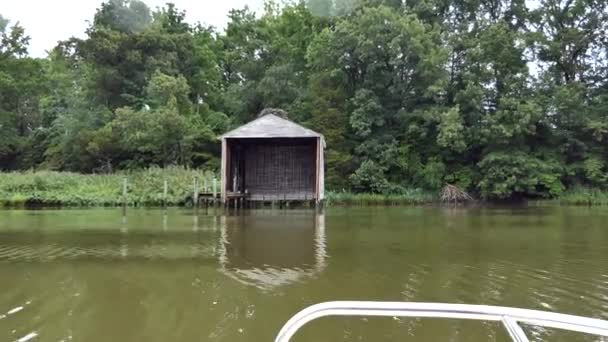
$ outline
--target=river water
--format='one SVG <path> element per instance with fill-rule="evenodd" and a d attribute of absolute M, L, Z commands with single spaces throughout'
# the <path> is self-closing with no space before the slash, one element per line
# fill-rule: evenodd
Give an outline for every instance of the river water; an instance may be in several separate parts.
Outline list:
<path fill-rule="evenodd" d="M 608 208 L 559 207 L 483 208 L 392 207 L 388 208 L 329 208 L 321 216 L 307 210 L 256 210 L 233 216 L 184 210 L 128 210 L 124 218 L 120 209 L 11 211 L 0 211 L 0 341 L 271 341 L 285 321 L 299 310 L 311 304 L 331 300 L 422 301 L 500 305 L 539 309 L 608 319 Z M 509 341 L 500 324 L 469 321 L 381 318 L 325 318 L 305 326 L 293 341 Z M 604 341 L 595 337 L 527 326 L 523 328 L 535 341 Z"/>

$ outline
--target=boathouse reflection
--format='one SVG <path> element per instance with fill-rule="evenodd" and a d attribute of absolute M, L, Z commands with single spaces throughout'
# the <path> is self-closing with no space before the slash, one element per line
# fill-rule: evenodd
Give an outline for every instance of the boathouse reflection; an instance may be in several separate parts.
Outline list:
<path fill-rule="evenodd" d="M 263 213 L 238 216 L 224 216 L 220 217 L 221 240 L 219 259 L 221 269 L 225 274 L 242 283 L 255 286 L 262 289 L 268 289 L 304 280 L 314 276 L 322 271 L 326 265 L 325 220 L 324 215 L 311 212 L 303 212 L 296 214 L 292 212 L 288 215 L 279 214 L 271 215 Z"/>

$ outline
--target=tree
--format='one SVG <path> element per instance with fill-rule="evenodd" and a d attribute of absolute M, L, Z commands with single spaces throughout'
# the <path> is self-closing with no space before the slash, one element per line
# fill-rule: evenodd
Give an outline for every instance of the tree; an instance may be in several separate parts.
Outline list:
<path fill-rule="evenodd" d="M 220 150 L 216 136 L 250 120 L 264 107 L 280 107 L 290 113 L 289 118 L 324 134 L 326 141 L 326 187 L 381 193 L 400 193 L 411 187 L 435 190 L 450 182 L 488 199 L 558 196 L 563 190 L 580 185 L 608 189 L 608 34 L 608 3 L 602 0 L 542 0 L 533 9 L 524 0 L 312 0 L 284 3 L 268 1 L 259 16 L 247 8 L 231 10 L 225 32 L 185 22 L 186 14 L 170 3 L 153 11 L 139 0 L 107 0 L 97 10 L 84 39 L 71 38 L 58 44 L 44 60 L 27 57 L 28 38 L 22 27 L 0 18 L 0 169 L 48 168 L 86 172 L 104 172 L 150 166 L 177 164 L 217 168 Z"/>
<path fill-rule="evenodd" d="M 597 109 L 602 107 L 605 91 L 607 63 L 605 58 L 601 57 L 605 52 L 606 33 L 608 14 L 608 4 L 604 1 L 584 0 L 564 1 L 549 0 L 541 2 L 539 7 L 533 11 L 531 21 L 534 26 L 533 41 L 541 69 L 541 82 L 539 88 L 544 100 L 544 110 L 548 115 L 548 120 L 553 129 L 554 136 L 552 141 L 564 157 L 564 163 L 571 165 L 565 179 L 568 184 L 587 183 L 597 185 L 600 178 L 594 176 L 596 171 L 605 170 L 605 166 L 596 162 L 605 151 L 598 142 L 598 134 L 589 134 L 602 126 L 601 122 L 606 119 L 605 112 Z M 590 171 L 590 165 L 595 171 Z"/>
<path fill-rule="evenodd" d="M 27 145 L 29 136 L 33 134 L 40 126 L 40 116 L 38 108 L 39 97 L 45 90 L 45 84 L 41 61 L 27 57 L 27 48 L 29 41 L 29 37 L 25 35 L 24 29 L 17 23 L 10 27 L 7 19 L 0 17 L 0 133 L 2 137 L 0 141 L 0 170 L 19 167 L 21 162 L 19 159 Z"/>
<path fill-rule="evenodd" d="M 152 76 L 152 77 L 146 88 L 146 94 L 147 102 L 152 105 L 153 108 L 156 108 L 169 105 L 171 103 L 175 103 L 177 109 L 180 114 L 186 115 L 191 113 L 191 103 L 188 96 L 191 91 L 186 79 L 182 76 L 174 77 L 164 74 L 157 70 Z"/>
<path fill-rule="evenodd" d="M 333 29 L 326 29 L 318 35 L 308 51 L 309 62 L 319 79 L 325 79 L 326 85 L 322 91 L 332 86 L 344 91 L 344 100 L 340 101 L 336 110 L 347 115 L 350 126 L 342 135 L 354 134 L 354 144 L 359 146 L 353 151 L 360 163 L 372 159 L 385 174 L 386 178 L 395 185 L 411 183 L 413 175 L 404 174 L 408 169 L 398 162 L 399 145 L 413 143 L 420 148 L 420 153 L 424 154 L 427 147 L 432 145 L 424 142 L 434 138 L 426 135 L 428 125 L 436 126 L 434 97 L 438 95 L 444 81 L 443 65 L 447 53 L 440 45 L 438 30 L 426 26 L 413 15 L 403 15 L 384 5 L 373 7 L 363 7 L 351 16 L 339 20 Z M 328 168 L 328 175 L 334 172 L 333 168 Z M 414 128 L 422 126 L 423 132 Z M 333 161 L 328 158 L 328 166 Z"/>
<path fill-rule="evenodd" d="M 93 27 L 102 27 L 123 33 L 131 33 L 140 32 L 147 28 L 152 22 L 152 17 L 150 9 L 144 2 L 136 0 L 110 0 L 107 2 L 102 3 L 94 18 Z M 170 10 L 174 9 L 174 5 L 170 5 Z"/>
<path fill-rule="evenodd" d="M 153 19 L 149 9 L 143 3 L 136 1 L 113 0 L 103 5 L 96 14 L 92 25 L 87 31 L 87 39 L 75 41 L 77 56 L 93 67 L 95 99 L 98 104 L 105 105 L 113 110 L 125 106 L 142 107 L 146 84 L 156 70 L 171 76 L 183 75 L 190 82 L 195 75 L 193 62 L 194 40 L 189 28 L 184 30 L 183 15 L 171 6 L 156 13 Z"/>

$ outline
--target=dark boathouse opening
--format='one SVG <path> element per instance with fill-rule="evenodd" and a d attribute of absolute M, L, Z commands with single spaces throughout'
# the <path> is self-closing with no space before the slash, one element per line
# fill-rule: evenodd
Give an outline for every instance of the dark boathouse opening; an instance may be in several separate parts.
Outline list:
<path fill-rule="evenodd" d="M 308 201 L 312 200 L 319 201 L 323 199 L 323 157 L 324 141 L 323 136 L 290 121 L 272 114 L 267 114 L 222 136 L 222 198 L 224 202 L 232 196 L 245 195 L 248 200 L 255 201 Z"/>

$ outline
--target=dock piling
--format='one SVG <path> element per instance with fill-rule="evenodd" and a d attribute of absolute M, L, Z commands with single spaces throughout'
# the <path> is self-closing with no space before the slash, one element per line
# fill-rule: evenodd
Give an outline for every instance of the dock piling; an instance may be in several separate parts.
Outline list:
<path fill-rule="evenodd" d="M 198 207 L 198 199 L 199 195 L 198 184 L 198 177 L 195 176 L 193 182 L 193 205 L 195 208 Z"/>
<path fill-rule="evenodd" d="M 123 205 L 126 209 L 127 203 L 127 197 L 128 185 L 128 181 L 126 177 L 124 179 L 123 177 L 123 182 L 122 186 L 123 190 L 122 193 Z"/>
<path fill-rule="evenodd" d="M 165 178 L 163 186 L 163 207 L 167 207 L 167 203 L 168 189 L 168 182 Z"/>
<path fill-rule="evenodd" d="M 214 176 L 212 183 L 213 197 L 214 207 L 217 199 L 217 180 Z"/>

